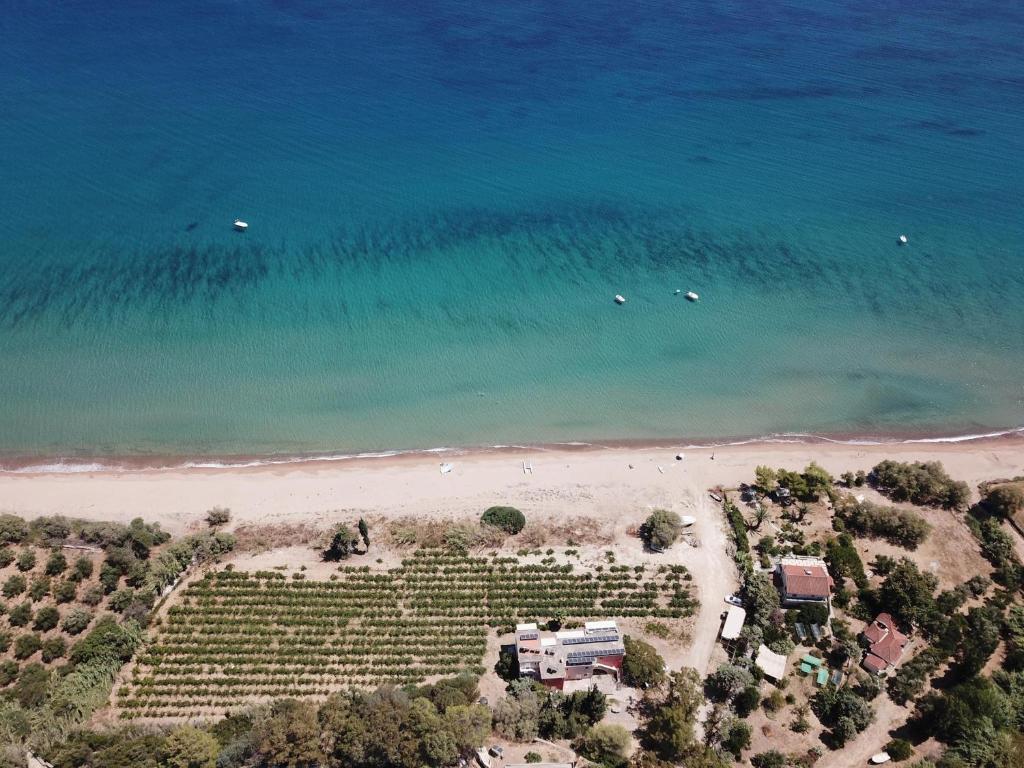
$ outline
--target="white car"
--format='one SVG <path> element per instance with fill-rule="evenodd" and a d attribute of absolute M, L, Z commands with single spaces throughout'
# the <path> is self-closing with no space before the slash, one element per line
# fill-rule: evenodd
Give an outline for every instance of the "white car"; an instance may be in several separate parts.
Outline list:
<path fill-rule="evenodd" d="M 738 596 L 734 595 L 729 595 L 724 598 L 725 602 L 732 605 L 736 606 L 741 607 L 743 606 L 743 602 Z"/>

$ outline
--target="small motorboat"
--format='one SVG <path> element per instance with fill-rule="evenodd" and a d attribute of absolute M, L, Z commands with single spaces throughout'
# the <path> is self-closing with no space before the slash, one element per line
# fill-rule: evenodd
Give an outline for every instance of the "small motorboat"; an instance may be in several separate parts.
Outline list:
<path fill-rule="evenodd" d="M 233 226 L 235 230 L 241 232 L 245 232 L 248 228 L 248 223 L 244 221 L 240 220 L 234 220 Z"/>
<path fill-rule="evenodd" d="M 891 756 L 887 752 L 883 751 L 879 753 L 877 753 L 870 758 L 870 763 L 876 765 L 885 763 L 891 761 Z"/>
<path fill-rule="evenodd" d="M 617 293 L 614 297 L 615 304 L 616 303 L 620 305 L 625 304 L 626 300 L 622 295 L 618 294 Z"/>
<path fill-rule="evenodd" d="M 454 467 L 451 463 L 445 462 L 440 464 L 440 474 L 444 475 L 448 474 L 452 472 Z"/>
<path fill-rule="evenodd" d="M 908 239 L 906 235 L 901 233 L 898 237 L 898 242 L 900 245 L 904 245 L 908 244 Z"/>
<path fill-rule="evenodd" d="M 674 290 L 674 295 L 678 295 L 681 294 L 681 289 L 678 289 L 678 288 Z"/>
<path fill-rule="evenodd" d="M 694 525 L 696 522 L 696 518 L 692 516 L 684 516 L 686 515 L 680 517 L 680 522 L 683 527 L 688 527 Z"/>
<path fill-rule="evenodd" d="M 690 291 L 685 294 L 685 298 L 691 302 L 695 302 L 699 300 L 699 296 L 696 292 Z"/>

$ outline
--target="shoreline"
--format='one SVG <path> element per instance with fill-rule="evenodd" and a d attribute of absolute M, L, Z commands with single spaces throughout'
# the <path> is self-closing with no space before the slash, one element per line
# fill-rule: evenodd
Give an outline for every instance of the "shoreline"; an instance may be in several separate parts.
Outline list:
<path fill-rule="evenodd" d="M 565 452 L 678 450 L 711 450 L 768 445 L 876 446 L 951 445 L 975 444 L 988 441 L 1024 440 L 1024 426 L 975 433 L 907 432 L 877 435 L 850 433 L 817 434 L 796 432 L 732 438 L 624 439 L 447 447 L 394 449 L 359 452 L 328 451 L 258 454 L 196 454 L 72 455 L 24 454 L 0 455 L 0 475 L 31 476 L 93 474 L 167 473 L 299 468 L 314 465 L 364 463 L 429 457 L 466 458 L 526 453 L 532 455 Z"/>

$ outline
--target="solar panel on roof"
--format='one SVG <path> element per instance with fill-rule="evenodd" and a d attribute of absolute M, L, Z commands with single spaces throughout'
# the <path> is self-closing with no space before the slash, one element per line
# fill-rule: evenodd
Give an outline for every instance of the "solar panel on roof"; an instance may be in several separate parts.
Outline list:
<path fill-rule="evenodd" d="M 604 642 L 615 642 L 619 640 L 618 635 L 602 635 L 600 636 L 591 636 L 567 638 L 562 640 L 562 645 L 569 645 L 586 644 Z"/>
<path fill-rule="evenodd" d="M 536 632 L 526 632 L 519 635 L 520 640 L 535 640 L 539 638 L 539 634 Z"/>

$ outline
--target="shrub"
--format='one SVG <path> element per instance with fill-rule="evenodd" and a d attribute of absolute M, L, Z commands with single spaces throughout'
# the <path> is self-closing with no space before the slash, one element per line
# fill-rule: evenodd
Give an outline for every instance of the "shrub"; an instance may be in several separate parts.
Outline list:
<path fill-rule="evenodd" d="M 87 609 L 76 607 L 70 610 L 61 623 L 62 630 L 70 635 L 78 635 L 87 628 L 92 619 L 92 614 Z"/>
<path fill-rule="evenodd" d="M 33 601 L 39 601 L 46 597 L 50 592 L 51 580 L 49 576 L 40 576 L 33 579 L 28 590 L 29 596 Z"/>
<path fill-rule="evenodd" d="M 129 660 L 141 641 L 141 633 L 132 621 L 119 626 L 113 617 L 108 616 L 101 619 L 86 636 L 72 647 L 69 657 L 74 664 L 84 664 L 94 660 L 118 660 L 123 663 Z"/>
<path fill-rule="evenodd" d="M 45 567 L 45 573 L 50 576 L 54 576 L 59 575 L 65 571 L 67 567 L 67 560 L 64 554 L 59 550 L 55 550 L 50 554 Z"/>
<path fill-rule="evenodd" d="M 93 565 L 92 560 L 88 557 L 83 555 L 78 557 L 75 561 L 74 566 L 74 575 L 80 580 L 90 578 L 93 572 Z"/>
<path fill-rule="evenodd" d="M 30 602 L 26 601 L 11 609 L 8 620 L 12 627 L 22 627 L 28 624 L 32 617 L 32 610 Z"/>
<path fill-rule="evenodd" d="M 14 660 L 5 660 L 0 665 L 0 687 L 5 687 L 11 684 L 17 677 L 20 667 Z"/>
<path fill-rule="evenodd" d="M 207 511 L 206 516 L 206 521 L 210 527 L 215 527 L 227 524 L 230 521 L 231 515 L 230 509 L 222 507 L 214 507 Z"/>
<path fill-rule="evenodd" d="M 615 724 L 599 724 L 592 727 L 574 743 L 573 747 L 577 752 L 590 760 L 610 768 L 625 765 L 628 752 L 631 742 L 630 733 L 623 726 Z"/>
<path fill-rule="evenodd" d="M 12 634 L 8 631 L 0 631 L 0 653 L 5 653 L 10 648 L 12 641 Z"/>
<path fill-rule="evenodd" d="M 66 643 L 63 637 L 57 636 L 43 641 L 42 648 L 42 662 L 49 663 L 59 658 L 63 657 L 66 651 Z"/>
<path fill-rule="evenodd" d="M 641 526 L 639 533 L 642 540 L 653 550 L 660 551 L 668 548 L 677 540 L 682 528 L 680 516 L 674 512 L 662 509 L 656 509 Z"/>
<path fill-rule="evenodd" d="M 40 650 L 42 646 L 41 638 L 37 634 L 31 633 L 21 634 L 15 641 L 14 646 L 14 657 L 20 660 L 24 660 L 30 657 Z"/>
<path fill-rule="evenodd" d="M 358 539 L 346 525 L 340 525 L 336 529 L 327 548 L 324 552 L 323 556 L 326 561 L 336 561 L 346 559 L 355 552 L 358 544 Z"/>
<path fill-rule="evenodd" d="M 870 481 L 878 490 L 896 501 L 909 501 L 913 503 L 928 506 L 938 506 L 954 509 L 963 509 L 969 500 L 969 489 L 965 483 L 952 480 L 946 472 L 940 462 L 922 462 L 908 463 L 886 460 L 875 466 L 870 474 Z"/>
<path fill-rule="evenodd" d="M 94 606 L 98 605 L 103 599 L 105 595 L 103 587 L 97 584 L 90 585 L 81 597 L 81 601 L 87 605 Z"/>
<path fill-rule="evenodd" d="M 757 754 L 751 757 L 750 761 L 754 768 L 783 768 L 786 764 L 786 760 L 785 756 L 776 750 L 769 750 L 769 751 Z"/>
<path fill-rule="evenodd" d="M 0 514 L 0 542 L 9 543 L 21 543 L 28 535 L 28 525 L 22 518 L 9 514 Z"/>
<path fill-rule="evenodd" d="M 38 631 L 47 631 L 57 626 L 60 619 L 59 611 L 54 606 L 45 606 L 36 612 L 33 628 Z"/>
<path fill-rule="evenodd" d="M 894 761 L 902 761 L 910 758 L 913 754 L 913 746 L 907 740 L 901 739 L 893 739 L 887 743 L 884 749 Z"/>
<path fill-rule="evenodd" d="M 32 663 L 24 666 L 19 675 L 13 694 L 18 703 L 25 709 L 33 709 L 39 707 L 45 700 L 50 679 L 50 672 L 39 663 Z"/>
<path fill-rule="evenodd" d="M 524 761 L 529 764 L 540 763 L 543 761 L 542 755 L 534 751 L 528 751 L 524 756 Z"/>
<path fill-rule="evenodd" d="M 135 590 L 131 588 L 123 588 L 112 593 L 108 602 L 108 608 L 117 613 L 123 613 L 126 608 L 135 600 Z M 297 576 L 300 574 L 293 574 Z"/>
<path fill-rule="evenodd" d="M 5 568 L 15 561 L 15 556 L 11 548 L 11 547 L 5 545 L 0 547 L 0 568 Z"/>
<path fill-rule="evenodd" d="M 77 593 L 77 585 L 74 581 L 68 580 L 64 580 L 57 583 L 52 590 L 54 598 L 58 604 L 62 604 L 69 603 L 74 601 Z"/>
<path fill-rule="evenodd" d="M 16 574 L 6 578 L 3 587 L 3 595 L 8 598 L 11 598 L 24 593 L 27 587 L 27 582 L 24 576 Z"/>
<path fill-rule="evenodd" d="M 491 506 L 481 516 L 481 523 L 500 529 L 512 535 L 518 534 L 525 527 L 526 521 L 524 514 L 516 508 L 508 506 Z"/>
<path fill-rule="evenodd" d="M 16 564 L 18 569 L 23 572 L 31 571 L 36 566 L 36 555 L 34 549 L 26 548 L 19 553 Z"/>
<path fill-rule="evenodd" d="M 928 537 L 931 527 L 921 516 L 912 511 L 877 505 L 870 502 L 858 502 L 850 496 L 836 504 L 835 511 L 838 518 L 842 520 L 846 528 L 860 535 L 884 539 L 889 542 L 913 550 Z"/>

